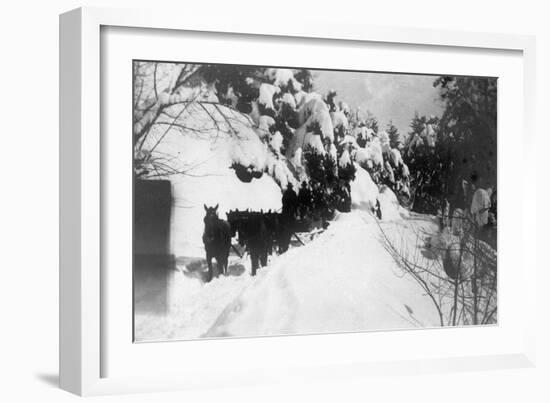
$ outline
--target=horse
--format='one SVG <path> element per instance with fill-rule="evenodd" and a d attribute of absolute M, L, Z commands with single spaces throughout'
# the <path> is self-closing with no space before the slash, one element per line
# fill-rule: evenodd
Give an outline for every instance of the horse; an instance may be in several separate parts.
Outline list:
<path fill-rule="evenodd" d="M 231 232 L 233 236 L 238 235 L 238 241 L 241 246 L 246 246 L 250 254 L 251 262 L 251 273 L 254 277 L 259 266 L 264 267 L 267 265 L 267 258 L 272 245 L 272 238 L 269 231 L 266 218 L 263 212 L 244 212 L 238 211 L 230 211 L 227 216 L 230 224 Z"/>
<path fill-rule="evenodd" d="M 271 239 L 263 213 L 253 212 L 248 219 L 244 223 L 241 229 L 240 234 L 243 240 L 246 244 L 249 250 L 251 259 L 252 273 L 253 277 L 255 275 L 258 268 L 267 266 L 267 259 L 271 244 Z"/>
<path fill-rule="evenodd" d="M 272 246 L 275 242 L 278 247 L 277 253 L 282 254 L 288 250 L 292 233 L 291 225 L 292 221 L 288 215 L 269 211 L 264 214 L 266 224 L 270 237 L 270 251 L 272 250 Z"/>
<path fill-rule="evenodd" d="M 209 282 L 213 276 L 212 258 L 216 259 L 218 269 L 218 273 L 227 274 L 228 262 L 228 258 L 231 245 L 231 229 L 228 222 L 220 219 L 218 216 L 218 205 L 211 207 L 204 205 L 205 213 L 204 221 L 205 227 L 202 239 L 205 247 L 206 257 L 209 273 Z"/>

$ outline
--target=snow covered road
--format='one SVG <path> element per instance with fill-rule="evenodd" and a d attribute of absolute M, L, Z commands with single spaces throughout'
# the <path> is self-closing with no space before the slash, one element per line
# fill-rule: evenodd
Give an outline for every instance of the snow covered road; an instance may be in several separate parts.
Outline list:
<path fill-rule="evenodd" d="M 136 312 L 135 320 L 137 340 L 190 339 L 201 337 L 227 337 L 359 331 L 439 326 L 439 318 L 434 305 L 412 278 L 404 274 L 384 248 L 380 238 L 380 230 L 374 217 L 366 211 L 354 210 L 336 217 L 327 230 L 305 246 L 292 248 L 286 254 L 271 257 L 268 267 L 261 269 L 256 277 L 251 277 L 248 259 L 233 258 L 229 276 L 218 278 L 209 283 L 204 283 L 190 271 L 190 265 L 180 265 L 180 271 L 174 271 L 168 283 L 168 305 L 165 314 Z M 401 235 L 413 234 L 416 220 L 403 218 L 393 222 L 383 223 L 386 232 L 399 231 Z M 430 221 L 422 220 L 423 225 Z"/>

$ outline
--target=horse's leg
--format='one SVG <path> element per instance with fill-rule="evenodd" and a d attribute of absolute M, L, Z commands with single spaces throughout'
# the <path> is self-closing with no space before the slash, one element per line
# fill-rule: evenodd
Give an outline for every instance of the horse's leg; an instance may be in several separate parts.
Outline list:
<path fill-rule="evenodd" d="M 218 269 L 220 274 L 225 275 L 227 274 L 227 260 L 226 256 L 222 253 L 221 252 L 217 259 L 218 265 Z"/>
<path fill-rule="evenodd" d="M 260 259 L 260 263 L 261 267 L 265 267 L 267 266 L 267 262 L 268 258 L 267 257 L 267 253 L 266 253 L 262 254 L 262 255 Z"/>
<path fill-rule="evenodd" d="M 290 230 L 286 229 L 285 230 L 283 234 L 282 249 L 281 247 L 282 253 L 283 253 L 287 251 L 288 250 L 291 238 L 291 234 Z"/>
<path fill-rule="evenodd" d="M 268 255 L 268 251 L 269 247 L 266 245 L 260 256 L 260 263 L 261 267 L 266 267 L 267 265 Z"/>
<path fill-rule="evenodd" d="M 227 275 L 228 273 L 228 266 L 229 250 L 224 255 L 224 274 Z"/>
<path fill-rule="evenodd" d="M 284 253 L 285 237 L 283 232 L 281 231 L 278 235 L 277 244 L 278 242 L 278 253 L 279 255 L 283 253 Z"/>
<path fill-rule="evenodd" d="M 219 276 L 224 274 L 224 260 L 221 253 L 218 253 L 216 256 L 216 264 L 217 272 L 216 277 L 220 277 Z"/>
<path fill-rule="evenodd" d="M 229 274 L 228 269 L 228 264 L 230 252 L 231 247 L 231 243 L 229 243 L 229 244 L 226 251 L 224 255 L 225 259 L 225 268 L 226 274 Z"/>
<path fill-rule="evenodd" d="M 207 282 L 211 281 L 213 277 L 212 261 L 212 257 L 211 255 L 207 253 L 206 257 L 208 268 L 208 277 Z"/>
<path fill-rule="evenodd" d="M 251 272 L 252 276 L 255 276 L 258 265 L 258 250 L 257 252 L 256 248 L 251 248 L 250 252 L 251 262 Z"/>
<path fill-rule="evenodd" d="M 215 276 L 216 278 L 219 277 L 220 270 L 219 266 L 220 266 L 219 260 L 217 256 L 217 255 L 212 258 L 215 259 L 216 263 L 215 268 Z M 214 264 L 213 267 L 214 269 Z"/>

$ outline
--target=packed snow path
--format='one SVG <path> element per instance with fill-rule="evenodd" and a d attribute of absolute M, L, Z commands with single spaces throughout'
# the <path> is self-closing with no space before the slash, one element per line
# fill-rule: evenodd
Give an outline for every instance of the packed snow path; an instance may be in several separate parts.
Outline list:
<path fill-rule="evenodd" d="M 193 264 L 182 264 L 179 271 L 174 271 L 168 282 L 167 309 L 161 314 L 136 311 L 136 334 L 139 340 L 188 339 L 203 337 L 226 337 L 360 331 L 439 326 L 438 314 L 433 304 L 411 277 L 404 274 L 384 248 L 379 227 L 373 216 L 365 211 L 355 210 L 350 213 L 338 215 L 327 230 L 304 246 L 292 248 L 286 253 L 271 258 L 268 267 L 260 269 L 255 277 L 250 276 L 249 259 L 235 257 L 231 263 L 229 275 L 213 279 L 210 283 L 204 283 L 197 275 L 193 275 Z M 434 225 L 428 220 L 401 219 L 394 222 L 383 223 L 386 232 L 399 232 L 400 236 L 412 236 L 417 225 Z"/>

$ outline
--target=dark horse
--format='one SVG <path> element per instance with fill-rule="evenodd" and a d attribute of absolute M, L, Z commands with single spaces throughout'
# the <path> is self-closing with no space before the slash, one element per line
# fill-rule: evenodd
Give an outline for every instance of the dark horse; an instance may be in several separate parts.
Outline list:
<path fill-rule="evenodd" d="M 254 277 L 258 268 L 267 266 L 268 255 L 271 249 L 272 244 L 271 237 L 265 217 L 263 213 L 257 212 L 229 211 L 228 218 L 233 235 L 238 234 L 238 241 L 241 246 L 246 246 L 250 254 L 251 262 L 251 273 Z"/>
<path fill-rule="evenodd" d="M 203 235 L 203 241 L 205 248 L 209 274 L 209 281 L 213 278 L 212 258 L 216 259 L 218 271 L 218 276 L 220 272 L 225 275 L 227 272 L 229 251 L 231 246 L 231 230 L 228 222 L 218 218 L 218 214 L 217 210 L 219 205 L 212 207 L 203 206 L 206 212 L 204 220 L 205 227 Z"/>
<path fill-rule="evenodd" d="M 270 211 L 264 214 L 266 224 L 272 240 L 272 244 L 276 243 L 278 247 L 278 254 L 286 252 L 289 248 L 291 237 L 293 231 L 292 226 L 293 221 L 291 216 L 287 214 L 272 212 Z"/>

